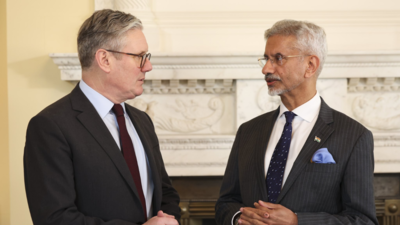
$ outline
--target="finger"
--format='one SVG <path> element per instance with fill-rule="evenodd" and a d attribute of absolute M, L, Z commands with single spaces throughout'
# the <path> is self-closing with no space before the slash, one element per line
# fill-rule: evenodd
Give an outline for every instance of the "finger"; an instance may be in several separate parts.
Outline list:
<path fill-rule="evenodd" d="M 164 214 L 162 210 L 160 210 L 157 212 L 157 216 L 160 217 L 164 217 Z"/>
<path fill-rule="evenodd" d="M 265 202 L 261 200 L 258 201 L 258 202 L 260 205 L 271 209 L 276 208 L 277 204 L 274 204 L 269 202 Z"/>
<path fill-rule="evenodd" d="M 255 203 L 254 204 L 254 205 L 256 209 L 260 209 L 260 210 L 264 211 L 264 213 L 263 217 L 265 218 L 269 218 L 271 209 L 268 208 L 260 205 L 261 204 Z"/>
<path fill-rule="evenodd" d="M 263 218 L 267 218 L 269 217 L 265 215 L 267 212 L 268 216 L 270 213 L 268 208 L 263 207 L 256 209 L 258 208 L 252 208 L 246 207 L 248 208 L 244 208 L 242 213 L 246 214 L 247 216 L 252 217 L 253 212 L 254 213 L 258 215 L 259 217 Z"/>
<path fill-rule="evenodd" d="M 167 225 L 179 225 L 178 221 L 176 219 L 168 218 L 165 217 L 164 220 L 164 224 Z"/>
<path fill-rule="evenodd" d="M 169 215 L 171 214 L 164 213 L 164 217 L 165 216 L 169 218 L 173 218 L 174 220 L 175 216 L 173 215 Z"/>
<path fill-rule="evenodd" d="M 247 215 L 248 217 L 252 217 L 253 214 L 257 214 L 258 216 L 263 217 L 264 213 L 265 213 L 264 210 L 256 209 L 257 208 L 243 207 L 245 208 L 241 208 L 240 210 L 242 213 L 243 214 Z"/>
<path fill-rule="evenodd" d="M 257 214 L 253 213 L 255 214 L 250 215 L 246 214 L 241 214 L 240 219 L 242 219 L 252 224 L 255 220 L 263 222 L 267 222 L 267 219 L 262 217 Z"/>
<path fill-rule="evenodd" d="M 241 219 L 238 220 L 239 224 L 244 225 L 269 225 L 267 224 L 262 221 L 257 220 L 255 219 L 251 219 L 251 218 L 247 220 Z"/>
<path fill-rule="evenodd" d="M 238 222 L 239 224 L 244 225 L 250 225 L 252 224 L 248 221 L 243 219 L 239 219 Z"/>

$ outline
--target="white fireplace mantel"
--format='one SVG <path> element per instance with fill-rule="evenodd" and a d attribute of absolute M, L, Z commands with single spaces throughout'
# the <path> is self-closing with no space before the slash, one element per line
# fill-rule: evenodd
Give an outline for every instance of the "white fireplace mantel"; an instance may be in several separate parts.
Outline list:
<path fill-rule="evenodd" d="M 205 54 L 172 54 L 154 53 L 151 59 L 153 70 L 145 75 L 144 95 L 126 102 L 144 111 L 153 119 L 160 142 L 160 146 L 168 173 L 172 176 L 188 176 L 223 175 L 226 164 L 236 131 L 240 124 L 277 107 L 279 103 L 279 98 L 269 96 L 257 59 L 262 54 L 246 53 L 203 55 Z M 329 54 L 317 86 L 319 93 L 331 107 L 343 112 L 361 123 L 373 132 L 375 143 L 375 173 L 400 172 L 400 104 L 400 52 L 360 52 L 344 53 L 336 52 Z M 78 82 L 81 78 L 81 70 L 77 54 L 54 53 L 49 55 L 61 71 L 61 80 Z"/>

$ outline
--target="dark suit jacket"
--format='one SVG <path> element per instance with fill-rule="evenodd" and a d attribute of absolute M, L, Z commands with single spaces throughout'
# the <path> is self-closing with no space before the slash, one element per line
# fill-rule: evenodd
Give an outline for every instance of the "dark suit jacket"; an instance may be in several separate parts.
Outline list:
<path fill-rule="evenodd" d="M 31 215 L 35 225 L 49 224 L 94 225 L 128 225 L 145 223 L 144 212 L 130 171 L 115 141 L 94 107 L 77 85 L 71 93 L 48 107 L 31 119 L 28 126 L 24 157 L 25 186 Z M 160 210 L 172 215 L 179 221 L 180 216 L 179 197 L 172 185 L 166 172 L 160 151 L 157 137 L 151 120 L 145 113 L 126 104 L 126 110 L 138 133 L 145 150 L 151 170 L 151 176 L 154 182 L 153 205 L 153 216 Z"/>
<path fill-rule="evenodd" d="M 321 107 L 317 121 L 297 158 L 281 191 L 276 203 L 284 206 L 297 213 L 299 224 L 315 225 L 328 224 L 378 224 L 375 213 L 373 182 L 374 159 L 373 152 L 373 138 L 372 133 L 360 124 L 347 116 L 332 109 L 322 100 Z M 236 136 L 229 159 L 222 185 L 219 199 L 216 206 L 216 217 L 217 223 L 226 225 L 231 224 L 232 216 L 242 207 L 254 207 L 253 203 L 259 200 L 267 201 L 268 197 L 265 184 L 264 157 L 271 133 L 279 112 L 279 107 L 278 109 L 255 118 L 241 125 Z M 328 148 L 337 164 L 320 164 L 310 163 L 310 159 L 317 150 L 324 147 Z M 322 138 L 320 143 L 314 141 L 315 136 Z"/>

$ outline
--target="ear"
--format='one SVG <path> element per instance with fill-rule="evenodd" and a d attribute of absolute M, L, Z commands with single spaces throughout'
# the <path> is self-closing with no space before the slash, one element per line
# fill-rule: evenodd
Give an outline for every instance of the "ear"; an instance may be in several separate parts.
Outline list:
<path fill-rule="evenodd" d="M 306 69 L 305 78 L 308 78 L 314 76 L 320 65 L 320 61 L 318 57 L 314 55 L 311 55 L 307 61 L 307 65 Z"/>
<path fill-rule="evenodd" d="M 110 62 L 111 64 L 110 56 L 109 52 L 103 49 L 98 49 L 95 54 L 95 59 L 100 69 L 107 73 L 109 73 L 111 70 Z"/>

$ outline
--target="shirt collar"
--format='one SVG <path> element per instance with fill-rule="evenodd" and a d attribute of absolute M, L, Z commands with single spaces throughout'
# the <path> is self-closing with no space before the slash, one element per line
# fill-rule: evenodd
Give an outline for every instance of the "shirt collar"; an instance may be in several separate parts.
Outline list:
<path fill-rule="evenodd" d="M 98 113 L 102 119 L 109 113 L 114 105 L 114 103 L 93 89 L 82 80 L 81 80 L 79 84 L 79 87 L 95 108 Z M 124 103 L 121 103 L 122 106 L 125 114 L 125 107 Z"/>
<path fill-rule="evenodd" d="M 315 96 L 307 102 L 296 108 L 292 111 L 294 113 L 300 118 L 308 122 L 310 122 L 317 116 L 318 116 L 321 104 L 321 99 L 319 93 L 317 92 Z M 279 117 L 280 119 L 284 112 L 289 111 L 283 103 L 281 101 L 280 106 L 280 110 L 278 119 Z"/>

